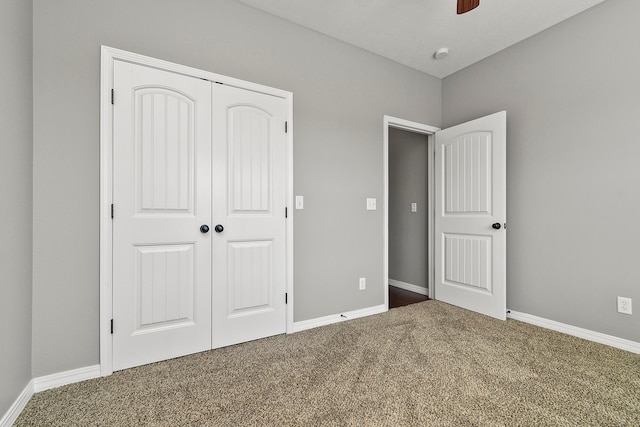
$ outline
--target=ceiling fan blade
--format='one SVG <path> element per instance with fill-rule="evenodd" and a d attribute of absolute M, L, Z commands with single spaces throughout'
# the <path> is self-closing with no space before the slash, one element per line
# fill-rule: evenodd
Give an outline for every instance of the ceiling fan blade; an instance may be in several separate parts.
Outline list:
<path fill-rule="evenodd" d="M 457 14 L 462 14 L 470 11 L 474 9 L 479 6 L 480 0 L 458 0 L 457 5 Z"/>

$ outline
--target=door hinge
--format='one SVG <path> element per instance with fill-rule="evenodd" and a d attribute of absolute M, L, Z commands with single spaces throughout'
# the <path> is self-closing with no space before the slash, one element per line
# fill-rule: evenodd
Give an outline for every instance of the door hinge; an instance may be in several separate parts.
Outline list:
<path fill-rule="evenodd" d="M 285 304 L 288 304 L 288 293 L 285 293 Z"/>
<path fill-rule="evenodd" d="M 114 89 L 111 89 L 111 104 L 114 105 L 114 101 L 115 97 Z"/>
<path fill-rule="evenodd" d="M 288 123 L 289 122 L 285 121 L 285 133 L 289 132 L 288 131 Z"/>
<path fill-rule="evenodd" d="M 114 332 L 114 322 L 112 318 L 110 321 L 110 331 L 112 335 Z"/>
<path fill-rule="evenodd" d="M 288 218 L 288 209 L 289 208 L 285 207 L 285 218 Z"/>
<path fill-rule="evenodd" d="M 114 217 L 114 204 L 111 204 L 111 212 L 110 212 L 112 220 Z"/>

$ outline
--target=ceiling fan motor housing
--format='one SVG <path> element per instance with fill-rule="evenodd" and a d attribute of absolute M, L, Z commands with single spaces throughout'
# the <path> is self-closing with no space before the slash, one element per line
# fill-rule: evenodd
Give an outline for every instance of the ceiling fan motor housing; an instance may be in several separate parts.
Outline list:
<path fill-rule="evenodd" d="M 470 11 L 474 9 L 479 6 L 480 2 L 480 0 L 458 0 L 457 5 L 457 14 L 462 14 Z"/>

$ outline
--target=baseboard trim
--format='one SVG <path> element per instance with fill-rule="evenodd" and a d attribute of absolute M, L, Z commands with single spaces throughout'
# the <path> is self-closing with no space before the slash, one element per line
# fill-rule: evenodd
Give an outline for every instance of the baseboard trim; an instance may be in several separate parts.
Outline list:
<path fill-rule="evenodd" d="M 297 322 L 294 321 L 292 331 L 293 333 L 341 322 L 358 318 L 382 313 L 387 311 L 387 307 L 383 304 L 381 305 L 375 306 L 363 309 L 346 312 Z"/>
<path fill-rule="evenodd" d="M 609 335 L 589 330 L 547 319 L 532 315 L 511 310 L 507 311 L 507 318 L 517 320 L 577 337 L 631 352 L 633 353 L 640 354 L 640 343 Z"/>
<path fill-rule="evenodd" d="M 71 370 L 35 378 L 33 381 L 34 383 L 34 392 L 36 393 L 58 387 L 86 380 L 101 377 L 100 364 Z"/>
<path fill-rule="evenodd" d="M 388 285 L 395 287 L 416 293 L 423 295 L 428 296 L 428 289 L 412 284 L 400 281 L 393 279 L 388 279 Z"/>
<path fill-rule="evenodd" d="M 90 379 L 96 378 L 101 376 L 100 369 L 100 364 L 57 373 L 32 379 L 28 384 L 9 409 L 0 420 L 0 427 L 10 427 L 17 419 L 33 395 L 33 394 L 54 388 Z"/>
<path fill-rule="evenodd" d="M 27 385 L 8 410 L 0 420 L 0 427 L 11 427 L 17 419 L 33 395 L 34 393 L 34 381 L 31 379 Z"/>

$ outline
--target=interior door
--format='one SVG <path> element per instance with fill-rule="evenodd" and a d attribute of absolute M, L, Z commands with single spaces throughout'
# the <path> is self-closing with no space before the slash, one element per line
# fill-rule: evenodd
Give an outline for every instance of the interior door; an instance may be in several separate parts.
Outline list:
<path fill-rule="evenodd" d="M 506 111 L 492 115 L 437 132 L 435 137 L 436 151 L 435 181 L 435 298 L 439 300 L 503 320 L 506 318 Z"/>
<path fill-rule="evenodd" d="M 117 370 L 211 349 L 211 233 L 200 232 L 201 225 L 210 225 L 211 215 L 211 84 L 207 81 L 116 60 L 114 72 L 115 101 L 114 105 L 113 194 L 113 369 Z"/>
<path fill-rule="evenodd" d="M 214 232 L 212 237 L 214 250 L 213 289 L 213 348 L 220 347 L 282 333 L 286 331 L 285 278 L 285 204 L 286 138 L 285 132 L 286 101 L 281 98 L 225 85 L 213 84 L 213 116 L 214 120 L 213 143 Z"/>

